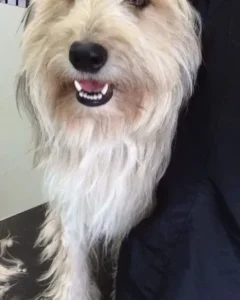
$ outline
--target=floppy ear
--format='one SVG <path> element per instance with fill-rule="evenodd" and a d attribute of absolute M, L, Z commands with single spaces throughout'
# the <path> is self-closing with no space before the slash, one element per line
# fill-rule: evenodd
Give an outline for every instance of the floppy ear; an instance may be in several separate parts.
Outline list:
<path fill-rule="evenodd" d="M 21 72 L 18 76 L 17 79 L 16 96 L 17 102 L 17 106 L 19 111 L 23 109 L 25 110 L 28 116 L 32 122 L 37 119 L 36 114 L 30 100 L 29 90 L 29 86 L 27 80 L 25 72 Z M 26 28 L 33 18 L 35 5 L 33 1 L 32 1 L 26 10 L 26 11 L 21 22 L 21 24 L 25 30 Z"/>
<path fill-rule="evenodd" d="M 30 121 L 34 134 L 32 138 L 35 146 L 36 148 L 34 155 L 34 161 L 33 163 L 35 168 L 37 166 L 40 160 L 41 154 L 41 150 L 40 152 L 39 147 L 44 139 L 43 130 L 41 130 L 41 127 L 38 120 L 38 115 L 36 110 L 35 109 L 30 97 L 30 90 L 28 81 L 25 72 L 24 72 L 20 74 L 19 75 L 17 79 L 16 98 L 17 106 L 20 115 L 23 110 Z"/>
<path fill-rule="evenodd" d="M 30 93 L 30 88 L 27 76 L 25 71 L 22 72 L 20 71 L 17 77 L 16 94 L 16 101 L 18 110 L 20 113 L 24 111 L 30 122 L 34 132 L 33 141 L 37 149 L 43 138 L 42 133 L 38 119 L 38 114 L 31 100 Z M 33 0 L 28 7 L 21 22 L 24 31 L 34 17 L 35 4 Z M 36 150 L 34 157 L 34 167 L 38 164 L 39 159 L 38 158 L 40 154 L 39 151 Z"/>

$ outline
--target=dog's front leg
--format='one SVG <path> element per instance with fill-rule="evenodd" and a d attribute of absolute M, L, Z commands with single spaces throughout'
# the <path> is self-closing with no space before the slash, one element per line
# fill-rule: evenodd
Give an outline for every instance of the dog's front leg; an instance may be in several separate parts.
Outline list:
<path fill-rule="evenodd" d="M 65 246 L 67 252 L 69 267 L 71 270 L 71 274 L 69 280 L 70 285 L 69 288 L 69 295 L 67 300 L 100 300 L 100 293 L 96 285 L 92 280 L 91 270 L 89 266 L 89 253 L 86 241 L 85 240 L 80 242 L 76 239 L 72 233 L 65 233 L 66 242 Z"/>
<path fill-rule="evenodd" d="M 38 239 L 37 243 L 44 247 L 42 255 L 42 262 L 51 259 L 52 261 L 51 265 L 47 273 L 42 276 L 41 280 L 45 281 L 50 279 L 50 284 L 43 294 L 40 297 L 40 299 L 53 300 L 100 300 L 100 294 L 98 289 L 95 284 L 91 280 L 91 276 L 88 263 L 88 253 L 86 245 L 86 241 L 81 241 L 75 236 L 73 232 L 68 231 L 63 227 L 58 213 L 50 211 L 47 217 L 43 228 Z"/>

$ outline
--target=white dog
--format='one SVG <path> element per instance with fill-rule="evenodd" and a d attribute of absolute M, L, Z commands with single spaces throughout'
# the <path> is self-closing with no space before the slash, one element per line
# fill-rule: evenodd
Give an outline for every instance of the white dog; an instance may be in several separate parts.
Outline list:
<path fill-rule="evenodd" d="M 93 279 L 90 257 L 92 250 L 101 240 L 105 246 L 113 245 L 114 258 L 117 262 L 118 247 L 131 228 L 149 213 L 153 206 L 154 192 L 156 185 L 164 173 L 168 164 L 171 152 L 171 144 L 175 133 L 179 110 L 192 93 L 194 81 L 201 59 L 199 37 L 199 20 L 198 15 L 187 0 L 33 0 L 28 10 L 22 44 L 23 59 L 18 86 L 18 97 L 20 105 L 26 108 L 31 120 L 35 145 L 35 163 L 45 169 L 45 183 L 49 205 L 49 211 L 37 243 L 44 246 L 42 260 L 53 259 L 52 266 L 42 279 L 50 279 L 50 284 L 42 296 L 44 299 L 59 300 L 99 300 L 102 295 Z"/>

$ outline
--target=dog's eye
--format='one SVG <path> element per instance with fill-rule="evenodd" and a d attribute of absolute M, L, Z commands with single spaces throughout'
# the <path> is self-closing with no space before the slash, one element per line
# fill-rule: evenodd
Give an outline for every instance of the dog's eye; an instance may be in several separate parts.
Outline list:
<path fill-rule="evenodd" d="M 129 4 L 139 8 L 144 8 L 150 4 L 150 1 L 148 0 L 127 0 L 127 1 Z"/>

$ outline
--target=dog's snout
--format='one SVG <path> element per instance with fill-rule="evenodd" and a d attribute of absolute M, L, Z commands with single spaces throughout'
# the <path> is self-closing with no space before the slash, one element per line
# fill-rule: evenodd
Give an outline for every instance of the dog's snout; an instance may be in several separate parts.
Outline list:
<path fill-rule="evenodd" d="M 93 43 L 85 43 L 75 42 L 70 46 L 69 57 L 70 61 L 75 68 L 80 71 L 85 72 L 95 73 L 99 71 L 105 64 L 107 60 L 108 56 L 108 52 L 107 51 L 104 47 L 99 44 Z"/>

